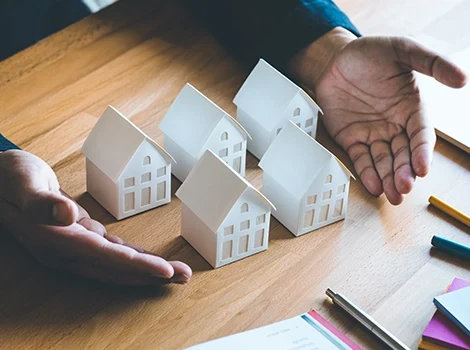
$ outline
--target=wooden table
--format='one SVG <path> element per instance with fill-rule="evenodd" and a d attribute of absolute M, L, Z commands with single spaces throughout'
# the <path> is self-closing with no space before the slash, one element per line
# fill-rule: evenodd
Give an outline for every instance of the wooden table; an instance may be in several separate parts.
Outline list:
<path fill-rule="evenodd" d="M 39 265 L 15 241 L 0 237 L 0 348 L 97 349 L 139 348 L 166 349 L 180 348 L 284 319 L 314 308 L 365 348 L 382 347 L 348 317 L 325 300 L 324 290 L 330 286 L 347 295 L 406 343 L 416 349 L 421 333 L 434 312 L 432 297 L 442 293 L 454 276 L 470 279 L 470 265 L 441 253 L 430 253 L 430 237 L 439 234 L 470 244 L 470 230 L 427 206 L 428 195 L 435 194 L 469 213 L 470 181 L 470 157 L 445 142 L 438 141 L 432 173 L 425 179 L 417 181 L 415 190 L 400 207 L 392 207 L 385 199 L 369 196 L 359 181 L 352 183 L 347 220 L 296 239 L 273 218 L 268 251 L 214 271 L 180 236 L 180 202 L 173 194 L 179 184 L 175 179 L 171 204 L 118 223 L 85 192 L 85 160 L 78 150 L 107 104 L 115 106 L 158 142 L 164 142 L 158 124 L 182 86 L 189 81 L 228 112 L 234 114 L 232 99 L 247 73 L 200 25 L 178 1 L 125 0 L 72 26 L 5 61 L 0 63 L 0 130 L 15 143 L 45 159 L 56 171 L 64 189 L 73 196 L 112 232 L 168 259 L 180 259 L 191 265 L 195 273 L 188 286 L 168 286 L 158 290 L 110 286 L 47 270 Z M 339 4 L 348 12 L 361 30 L 368 34 L 424 34 L 448 45 L 469 45 L 470 39 L 466 26 L 470 10 L 469 0 L 432 0 L 395 1 L 341 0 Z M 261 174 L 255 158 L 249 155 L 247 177 L 256 186 L 261 187 Z M 345 160 L 345 155 L 326 136 L 319 140 Z"/>

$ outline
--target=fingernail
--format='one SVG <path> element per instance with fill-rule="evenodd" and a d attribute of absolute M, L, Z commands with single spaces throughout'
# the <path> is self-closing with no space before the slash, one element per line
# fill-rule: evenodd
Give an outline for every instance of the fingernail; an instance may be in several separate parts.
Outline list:
<path fill-rule="evenodd" d="M 171 283 L 184 284 L 188 283 L 190 278 L 190 277 L 184 274 L 179 274 L 174 276 L 170 279 L 170 281 Z"/>
<path fill-rule="evenodd" d="M 54 219 L 54 220 L 58 222 L 59 223 L 66 223 L 67 217 L 66 217 L 68 209 L 66 205 L 63 203 L 58 203 L 53 206 L 52 214 Z"/>

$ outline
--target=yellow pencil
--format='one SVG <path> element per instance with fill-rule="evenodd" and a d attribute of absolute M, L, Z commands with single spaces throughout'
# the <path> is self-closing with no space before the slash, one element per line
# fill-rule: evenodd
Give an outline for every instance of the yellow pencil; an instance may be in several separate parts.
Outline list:
<path fill-rule="evenodd" d="M 437 208 L 441 211 L 449 215 L 464 224 L 470 227 L 470 217 L 438 198 L 434 196 L 430 196 L 429 199 L 429 203 Z"/>

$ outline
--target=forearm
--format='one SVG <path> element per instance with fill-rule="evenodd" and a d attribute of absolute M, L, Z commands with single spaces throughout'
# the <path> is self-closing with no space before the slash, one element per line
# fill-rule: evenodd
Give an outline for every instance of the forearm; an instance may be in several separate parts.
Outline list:
<path fill-rule="evenodd" d="M 261 56 L 278 69 L 285 71 L 292 57 L 318 39 L 337 27 L 341 27 L 350 32 L 360 36 L 358 31 L 343 12 L 331 0 L 279 0 L 275 1 L 267 0 L 206 0 L 192 1 L 188 0 L 187 2 L 194 12 L 198 14 L 212 33 L 218 38 L 221 43 L 251 68 Z"/>

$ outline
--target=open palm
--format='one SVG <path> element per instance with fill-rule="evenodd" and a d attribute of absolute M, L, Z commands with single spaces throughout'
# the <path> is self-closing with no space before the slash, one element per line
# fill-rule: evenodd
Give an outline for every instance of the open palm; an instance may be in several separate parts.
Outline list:
<path fill-rule="evenodd" d="M 368 191 L 377 196 L 385 192 L 390 203 L 397 205 L 403 201 L 405 195 L 411 191 L 416 176 L 423 177 L 429 172 L 435 140 L 434 129 L 426 114 L 415 79 L 414 70 L 432 76 L 442 83 L 455 88 L 465 85 L 466 78 L 464 73 L 450 62 L 412 40 L 406 38 L 390 37 L 365 37 L 353 41 L 346 45 L 335 58 L 321 77 L 315 90 L 317 100 L 325 112 L 324 123 L 331 136 L 347 151 L 353 162 L 356 170 Z"/>

